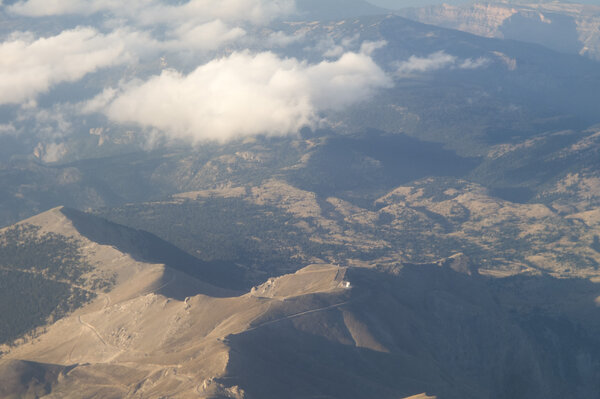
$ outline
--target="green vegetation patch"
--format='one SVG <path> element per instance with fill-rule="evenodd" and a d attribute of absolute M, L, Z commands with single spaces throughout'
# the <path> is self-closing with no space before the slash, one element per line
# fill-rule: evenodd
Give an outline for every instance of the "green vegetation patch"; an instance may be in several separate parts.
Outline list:
<path fill-rule="evenodd" d="M 81 282 L 81 276 L 92 269 L 91 265 L 85 260 L 80 251 L 76 240 L 54 233 L 39 233 L 39 227 L 25 224 L 16 226 L 5 231 L 0 238 L 0 267 L 21 270 L 32 270 L 54 280 L 67 280 L 74 283 Z"/>
<path fill-rule="evenodd" d="M 116 208 L 97 211 L 98 215 L 114 222 L 150 232 L 171 243 L 204 261 L 230 261 L 242 264 L 253 270 L 268 273 L 283 273 L 293 271 L 306 265 L 306 258 L 312 256 L 320 256 L 327 252 L 336 253 L 343 251 L 343 246 L 322 244 L 311 240 L 311 235 L 304 232 L 295 224 L 299 221 L 290 214 L 276 207 L 256 205 L 239 198 L 220 198 L 216 197 L 196 201 L 136 204 Z"/>
<path fill-rule="evenodd" d="M 92 298 L 93 294 L 89 292 L 73 287 L 66 283 L 49 280 L 39 275 L 20 271 L 0 270 L 0 343 L 10 342 L 39 327 L 43 326 L 50 320 L 55 320 L 64 316 Z"/>
<path fill-rule="evenodd" d="M 9 342 L 45 324 L 50 320 L 62 317 L 92 299 L 96 294 L 77 286 L 84 283 L 82 276 L 93 268 L 82 255 L 77 241 L 55 233 L 40 233 L 40 227 L 24 224 L 4 231 L 0 236 L 0 343 Z"/>

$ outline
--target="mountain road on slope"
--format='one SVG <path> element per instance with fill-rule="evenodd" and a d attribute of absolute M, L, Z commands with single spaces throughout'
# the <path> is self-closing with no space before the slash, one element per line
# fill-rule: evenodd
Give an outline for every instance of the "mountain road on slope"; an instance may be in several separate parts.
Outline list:
<path fill-rule="evenodd" d="M 367 292 L 366 293 L 357 298 L 331 305 L 315 309 L 304 311 L 286 316 L 273 320 L 268 321 L 255 326 L 248 329 L 245 332 L 253 331 L 263 327 L 283 321 L 292 319 L 306 315 L 336 308 L 355 302 L 361 301 L 367 297 L 372 293 Z"/>

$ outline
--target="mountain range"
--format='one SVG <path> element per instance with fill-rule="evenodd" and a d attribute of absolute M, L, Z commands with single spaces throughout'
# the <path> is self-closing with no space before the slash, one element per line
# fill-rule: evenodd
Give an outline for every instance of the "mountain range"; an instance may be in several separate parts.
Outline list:
<path fill-rule="evenodd" d="M 245 398 L 534 399 L 595 398 L 600 390 L 600 71 L 596 54 L 598 7 L 553 2 L 501 3 L 422 7 L 392 12 L 361 2 L 318 1 L 296 1 L 296 13 L 225 31 L 240 37 L 215 48 L 192 51 L 168 49 L 170 31 L 151 30 L 162 53 L 139 53 L 134 66 L 117 65 L 53 87 L 26 104 L 0 106 L 0 398 Z M 88 3 L 102 10 L 83 15 L 10 16 L 23 2 L 3 2 L 0 13 L 7 21 L 4 43 L 34 21 L 39 31 L 51 32 L 73 22 L 96 24 L 99 38 L 121 19 L 103 19 L 117 12 L 106 2 Z M 226 133 L 229 126 L 247 129 L 230 115 L 249 121 L 297 118 L 293 111 L 312 107 L 305 125 L 290 131 L 238 132 L 222 139 L 170 128 L 214 122 L 198 97 L 206 92 L 217 120 L 209 126 Z M 160 86 L 159 107 L 143 109 L 148 126 L 113 116 L 151 103 L 154 85 Z M 233 76 L 244 101 L 235 96 L 223 100 L 211 84 Z M 112 111 L 82 113 L 81 108 L 112 96 Z M 242 80 L 267 75 L 267 85 Z M 182 104 L 197 120 L 170 104 Z M 201 74 L 236 69 L 232 75 Z M 235 114 L 228 113 L 230 104 L 241 105 Z M 259 105 L 272 100 L 267 113 Z"/>
<path fill-rule="evenodd" d="M 597 292 L 591 282 L 521 275 L 501 280 L 477 276 L 475 266 L 463 254 L 432 264 L 403 264 L 358 268 L 324 264 L 309 265 L 293 273 L 271 278 L 247 291 L 221 287 L 157 262 L 147 255 L 162 244 L 146 240 L 149 235 L 65 208 L 57 208 L 25 221 L 18 226 L 35 228 L 40 237 L 53 233 L 58 240 L 70 240 L 90 266 L 87 274 L 76 280 L 59 282 L 87 292 L 92 299 L 51 325 L 35 331 L 11 346 L 5 346 L 0 365 L 3 397 L 161 397 L 167 392 L 174 397 L 238 398 L 255 397 L 265 398 L 322 396 L 356 398 L 372 397 L 397 398 L 425 391 L 449 398 L 498 398 L 521 397 L 525 391 L 529 397 L 591 397 L 598 389 L 598 353 L 596 308 L 584 298 Z M 102 237 L 119 237 L 120 247 L 103 241 Z M 35 276 L 35 272 L 21 269 L 20 274 Z M 3 231 L 3 240 L 16 226 Z M 92 286 L 88 283 L 99 280 L 105 283 Z M 569 370 L 567 381 L 563 370 Z"/>

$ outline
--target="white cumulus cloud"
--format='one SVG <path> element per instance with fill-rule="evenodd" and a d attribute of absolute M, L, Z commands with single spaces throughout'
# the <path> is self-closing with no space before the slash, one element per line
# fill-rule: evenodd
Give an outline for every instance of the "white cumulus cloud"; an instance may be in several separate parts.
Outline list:
<path fill-rule="evenodd" d="M 41 17 L 68 15 L 88 15 L 99 14 L 102 28 L 135 33 L 147 40 L 129 43 L 128 50 L 138 55 L 151 53 L 155 55 L 157 51 L 175 53 L 182 52 L 199 56 L 246 37 L 248 26 L 255 25 L 261 26 L 278 17 L 295 13 L 295 0 L 193 0 L 178 2 L 163 0 L 130 0 L 126 4 L 119 0 L 22 0 L 8 7 L 8 12 L 14 16 Z M 294 39 L 280 35 L 274 39 L 284 43 Z"/>
<path fill-rule="evenodd" d="M 457 57 L 448 54 L 443 51 L 439 51 L 434 53 L 433 53 L 426 57 L 411 56 L 407 61 L 401 62 L 398 64 L 397 73 L 400 75 L 404 75 L 414 73 L 420 73 L 438 70 L 448 67 L 455 64 L 457 60 Z"/>
<path fill-rule="evenodd" d="M 222 141 L 241 136 L 261 134 L 272 135 L 282 135 L 296 132 L 305 125 L 314 126 L 320 122 L 319 112 L 332 109 L 339 109 L 370 97 L 375 90 L 391 86 L 392 82 L 367 54 L 347 52 L 337 60 L 311 64 L 288 58 L 281 58 L 270 52 L 254 54 L 247 52 L 239 52 L 206 63 L 187 75 L 169 69 L 146 81 L 135 81 L 124 84 L 119 89 L 108 89 L 83 107 L 84 112 L 102 112 L 114 122 L 134 124 L 163 131 L 168 137 L 188 139 L 195 141 L 208 139 Z"/>
<path fill-rule="evenodd" d="M 479 58 L 474 60 L 470 58 L 461 60 L 456 56 L 449 54 L 444 51 L 437 51 L 425 57 L 411 56 L 408 60 L 397 63 L 396 74 L 401 77 L 405 76 L 409 76 L 416 73 L 426 73 L 448 68 L 467 69 L 475 69 L 483 67 L 487 65 L 489 61 L 487 58 Z"/>
<path fill-rule="evenodd" d="M 487 58 L 481 57 L 480 58 L 474 59 L 470 58 L 466 59 L 460 63 L 459 68 L 462 69 L 477 69 L 485 66 L 491 61 Z"/>
<path fill-rule="evenodd" d="M 50 16 L 73 14 L 89 15 L 100 12 L 110 13 L 115 17 L 131 19 L 139 24 L 146 25 L 187 21 L 207 21 L 217 19 L 229 21 L 248 21 L 254 23 L 263 23 L 276 17 L 289 14 L 295 11 L 295 0 L 192 0 L 178 4 L 174 4 L 159 0 L 130 0 L 125 3 L 120 0 L 21 0 L 7 9 L 14 14 L 33 17 Z"/>
<path fill-rule="evenodd" d="M 185 24 L 180 26 L 174 30 L 176 39 L 163 42 L 161 45 L 165 50 L 183 50 L 187 49 L 204 50 L 216 50 L 225 43 L 234 41 L 246 35 L 246 33 L 241 27 L 229 27 L 219 19 L 198 25 L 192 24 Z"/>
<path fill-rule="evenodd" d="M 28 33 L 15 33 L 5 41 L 0 44 L 0 104 L 19 103 L 34 99 L 41 93 L 48 91 L 51 87 L 62 82 L 75 82 L 84 76 L 101 68 L 116 65 L 129 59 L 124 43 L 117 34 L 105 35 L 91 28 L 78 28 L 73 30 L 64 31 L 56 36 L 37 38 Z"/>
<path fill-rule="evenodd" d="M 0 136 L 5 135 L 13 135 L 17 134 L 17 130 L 15 127 L 12 123 L 8 123 L 10 124 L 0 124 Z"/>

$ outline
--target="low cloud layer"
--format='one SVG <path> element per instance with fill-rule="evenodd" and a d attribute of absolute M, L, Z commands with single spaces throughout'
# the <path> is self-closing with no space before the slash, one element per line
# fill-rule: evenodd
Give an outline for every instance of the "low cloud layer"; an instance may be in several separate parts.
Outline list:
<path fill-rule="evenodd" d="M 306 32 L 268 30 L 267 24 L 275 19 L 295 13 L 295 0 L 131 0 L 126 7 L 118 0 L 20 0 L 11 5 L 0 5 L 4 14 L 27 25 L 38 18 L 46 20 L 65 15 L 91 16 L 81 19 L 95 26 L 73 28 L 47 38 L 25 32 L 9 34 L 0 45 L 0 104 L 20 104 L 18 124 L 35 124 L 34 131 L 56 143 L 73 132 L 69 121 L 81 120 L 81 114 L 102 114 L 116 124 L 137 126 L 153 134 L 163 134 L 168 138 L 194 141 L 211 140 L 223 141 L 249 135 L 284 135 L 296 132 L 304 126 L 316 127 L 324 123 L 324 111 L 337 110 L 369 98 L 376 90 L 393 86 L 393 80 L 370 58 L 373 52 L 385 46 L 385 42 L 362 42 L 359 35 L 324 43 L 321 54 L 323 61 L 311 63 L 258 49 L 274 49 L 283 53 L 281 48 L 305 39 Z M 117 66 L 127 66 L 88 78 L 86 90 L 97 90 L 95 97 L 77 104 L 57 98 L 55 102 L 48 96 L 44 97 L 44 107 L 38 109 L 37 98 L 61 83 L 73 83 L 98 70 Z M 61 121 L 39 119 L 47 111 L 54 114 L 57 109 L 61 110 Z M 63 18 L 56 21 L 72 21 L 77 18 Z M 62 151 L 44 151 L 59 156 Z"/>
<path fill-rule="evenodd" d="M 91 28 L 79 28 L 79 29 L 64 31 L 58 35 L 45 38 L 34 38 L 32 34 L 22 33 L 13 34 L 7 41 L 0 43 L 0 104 L 20 103 L 35 99 L 39 94 L 48 91 L 52 86 L 64 82 L 75 82 L 84 76 L 101 68 L 115 65 L 126 61 L 129 57 L 125 49 L 125 44 L 115 34 L 109 35 L 104 35 Z"/>
<path fill-rule="evenodd" d="M 295 13 L 295 0 L 192 0 L 181 2 L 176 2 L 165 0 L 132 0 L 127 2 L 127 7 L 123 6 L 123 2 L 115 0 L 23 0 L 5 8 L 11 16 L 48 17 L 66 15 L 99 15 L 101 29 L 129 31 L 148 38 L 145 43 L 135 43 L 139 46 L 128 49 L 136 54 L 151 51 L 177 52 L 214 51 L 226 44 L 245 37 L 247 33 L 245 27 L 252 25 L 263 25 L 277 18 Z"/>
<path fill-rule="evenodd" d="M 9 12 L 20 15 L 32 17 L 53 16 L 71 14 L 91 15 L 100 12 L 113 14 L 113 17 L 130 19 L 139 25 L 151 25 L 187 21 L 204 22 L 217 19 L 228 21 L 248 21 L 254 23 L 263 23 L 280 16 L 287 15 L 295 11 L 295 0 L 192 0 L 178 4 L 159 0 L 130 0 L 125 4 L 118 0 L 25 0 L 8 7 Z"/>
<path fill-rule="evenodd" d="M 98 35 L 97 42 L 103 38 L 116 40 L 106 40 L 105 46 L 119 48 L 125 47 L 126 51 L 137 58 L 148 60 L 167 53 L 177 59 L 196 62 L 208 53 L 235 42 L 252 42 L 252 38 L 247 37 L 247 28 L 267 23 L 278 17 L 289 15 L 295 12 L 295 0 L 192 0 L 180 2 L 165 0 L 130 0 L 125 8 L 120 0 L 21 0 L 12 5 L 3 6 L 9 15 L 34 18 L 67 15 L 94 15 L 98 17 L 87 21 L 98 25 L 91 29 L 113 32 L 105 36 Z M 295 38 L 289 38 L 281 34 L 272 37 L 283 44 L 292 42 Z M 45 41 L 48 48 L 53 44 L 60 46 L 58 42 L 63 36 L 64 32 L 55 39 Z M 80 44 L 76 36 L 73 45 Z"/>
<path fill-rule="evenodd" d="M 472 59 L 470 58 L 462 60 L 455 56 L 449 54 L 444 51 L 438 51 L 425 57 L 411 56 L 408 60 L 398 63 L 396 73 L 401 77 L 421 73 L 431 72 L 443 69 L 451 68 L 456 69 L 476 69 L 485 66 L 490 61 L 485 58 Z"/>
<path fill-rule="evenodd" d="M 293 59 L 283 59 L 270 52 L 255 54 L 240 52 L 202 65 L 186 76 L 170 69 L 144 82 L 130 82 L 117 89 L 109 89 L 85 105 L 84 110 L 88 112 L 102 112 L 114 122 L 133 124 L 162 131 L 172 138 L 190 139 L 196 141 L 208 139 L 221 141 L 237 137 L 256 134 L 283 135 L 296 132 L 303 126 L 315 126 L 320 122 L 319 112 L 332 109 L 339 109 L 367 98 L 377 89 L 391 86 L 391 80 L 374 62 L 368 54 L 347 52 L 336 61 L 326 61 L 316 64 L 309 64 Z"/>

